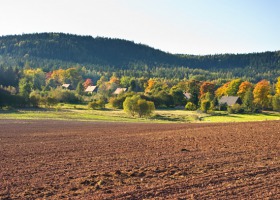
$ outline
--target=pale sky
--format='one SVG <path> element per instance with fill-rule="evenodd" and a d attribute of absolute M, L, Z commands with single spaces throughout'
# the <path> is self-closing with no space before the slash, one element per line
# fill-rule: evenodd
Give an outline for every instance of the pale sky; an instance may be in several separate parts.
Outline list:
<path fill-rule="evenodd" d="M 57 32 L 70 33 L 80 35 L 86 35 L 125 39 L 144 44 L 167 52 L 200 55 L 222 53 L 242 53 L 271 51 L 280 50 L 280 0 L 0 0 L 0 35 L 12 35 L 26 33 Z"/>

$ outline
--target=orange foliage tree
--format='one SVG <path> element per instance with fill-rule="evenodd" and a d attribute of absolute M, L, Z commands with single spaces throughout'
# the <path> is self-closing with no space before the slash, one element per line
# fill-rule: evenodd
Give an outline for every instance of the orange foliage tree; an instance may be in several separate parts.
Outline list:
<path fill-rule="evenodd" d="M 118 85 L 120 84 L 120 82 L 119 78 L 114 75 L 110 78 L 110 81 L 109 81 L 111 84 L 114 83 Z"/>
<path fill-rule="evenodd" d="M 209 92 L 210 94 L 214 94 L 215 88 L 215 84 L 210 82 L 203 82 L 201 86 L 200 87 L 200 98 L 202 98 L 206 95 L 205 94 Z"/>
<path fill-rule="evenodd" d="M 270 85 L 268 81 L 267 80 L 263 80 L 259 82 L 258 82 L 255 87 L 253 91 L 254 99 L 254 103 L 259 107 L 263 108 L 267 108 L 269 103 L 270 87 Z"/>
<path fill-rule="evenodd" d="M 87 79 L 86 80 L 83 84 L 83 85 L 85 89 L 89 86 L 92 86 L 93 84 L 92 79 L 89 78 Z"/>
<path fill-rule="evenodd" d="M 249 81 L 245 81 L 240 84 L 239 89 L 237 93 L 237 94 L 243 101 L 246 92 L 251 89 L 253 88 L 253 87 L 252 83 L 248 82 Z"/>
<path fill-rule="evenodd" d="M 146 93 L 151 91 L 151 90 L 156 83 L 156 80 L 152 79 L 149 79 L 147 82 L 147 87 L 146 85 L 145 91 Z"/>

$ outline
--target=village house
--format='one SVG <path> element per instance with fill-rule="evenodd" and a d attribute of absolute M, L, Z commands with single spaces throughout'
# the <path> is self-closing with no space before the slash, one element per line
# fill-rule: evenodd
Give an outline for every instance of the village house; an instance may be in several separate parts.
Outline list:
<path fill-rule="evenodd" d="M 118 88 L 112 93 L 115 95 L 119 95 L 119 94 L 127 91 L 127 88 Z"/>
<path fill-rule="evenodd" d="M 97 90 L 97 86 L 88 86 L 85 91 L 86 92 L 90 94 L 91 94 Z"/>
<path fill-rule="evenodd" d="M 62 89 L 65 89 L 72 90 L 72 88 L 71 84 L 63 84 L 62 87 Z"/>
<path fill-rule="evenodd" d="M 189 100 L 191 97 L 191 93 L 185 92 L 183 93 L 185 98 L 187 99 L 185 100 Z"/>
<path fill-rule="evenodd" d="M 243 101 L 239 98 L 241 97 L 235 96 L 222 96 L 220 100 L 219 101 L 219 105 L 224 105 L 231 106 L 235 104 L 240 104 L 241 106 L 242 102 Z"/>

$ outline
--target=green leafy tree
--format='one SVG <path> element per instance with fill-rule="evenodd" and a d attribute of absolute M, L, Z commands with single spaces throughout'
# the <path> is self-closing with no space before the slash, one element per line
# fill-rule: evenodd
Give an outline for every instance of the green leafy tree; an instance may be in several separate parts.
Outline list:
<path fill-rule="evenodd" d="M 238 91 L 239 91 L 239 87 L 242 82 L 242 80 L 240 79 L 235 79 L 231 81 L 228 85 L 226 90 L 226 94 L 230 96 L 236 96 Z"/>
<path fill-rule="evenodd" d="M 76 89 L 76 93 L 80 95 L 83 95 L 84 93 L 84 87 L 83 82 L 80 81 L 77 86 Z"/>
<path fill-rule="evenodd" d="M 151 114 L 155 109 L 154 103 L 150 101 L 144 100 L 146 99 L 140 99 L 142 98 L 138 95 L 134 95 L 134 96 L 126 98 L 123 104 L 124 111 L 129 114 L 133 116 L 135 116 L 137 113 L 139 117 L 146 116 L 150 116 Z"/>
<path fill-rule="evenodd" d="M 29 94 L 30 94 L 32 90 L 31 86 L 32 88 L 32 84 L 31 81 L 27 78 L 22 78 L 21 80 L 20 78 L 19 85 L 19 92 L 20 96 L 22 96 L 27 102 L 29 99 Z"/>
<path fill-rule="evenodd" d="M 211 103 L 209 100 L 205 99 L 201 101 L 201 106 L 200 107 L 201 111 L 204 111 L 202 112 L 207 113 L 208 111 L 209 109 L 210 111 Z"/>
<path fill-rule="evenodd" d="M 140 100 L 140 96 L 139 95 L 135 95 L 131 97 L 126 97 L 126 98 L 123 104 L 124 111 L 129 114 L 133 116 L 135 116 L 139 111 L 139 106 L 137 104 L 138 100 Z"/>
<path fill-rule="evenodd" d="M 200 89 L 201 83 L 200 81 L 192 80 L 191 80 L 186 83 L 186 92 L 187 92 L 191 94 L 190 99 L 187 100 L 190 102 L 191 102 L 197 106 L 198 106 L 199 102 Z"/>
<path fill-rule="evenodd" d="M 252 88 L 248 90 L 247 90 L 244 95 L 242 103 L 242 106 L 246 112 L 252 112 L 254 107 L 253 100 L 254 102 L 254 97 L 253 93 Z"/>
<path fill-rule="evenodd" d="M 276 94 L 272 99 L 272 106 L 274 111 L 280 111 L 280 94 Z"/>
<path fill-rule="evenodd" d="M 170 92 L 170 94 L 173 98 L 173 102 L 175 106 L 182 106 L 186 104 L 186 102 L 187 102 L 182 90 L 175 87 L 176 88 L 172 88 Z"/>

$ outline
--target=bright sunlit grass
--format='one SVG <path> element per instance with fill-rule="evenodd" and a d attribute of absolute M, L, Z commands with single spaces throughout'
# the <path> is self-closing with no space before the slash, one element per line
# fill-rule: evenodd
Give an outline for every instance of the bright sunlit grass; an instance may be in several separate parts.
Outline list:
<path fill-rule="evenodd" d="M 86 105 L 61 104 L 51 109 L 25 109 L 0 111 L 0 119 L 31 119 L 38 120 L 42 119 L 65 120 L 88 121 L 109 121 L 130 122 L 134 122 L 169 123 L 173 122 L 177 123 L 196 122 L 240 122 L 255 121 L 276 120 L 280 120 L 280 113 L 271 112 L 267 112 L 258 114 L 228 114 L 225 112 L 216 112 L 211 115 L 194 111 L 189 111 L 172 109 L 168 109 L 156 110 L 153 115 L 149 118 L 142 118 L 132 117 L 126 114 L 123 110 L 107 108 L 102 110 L 89 110 Z"/>

